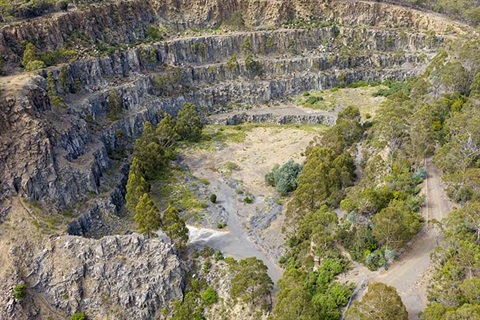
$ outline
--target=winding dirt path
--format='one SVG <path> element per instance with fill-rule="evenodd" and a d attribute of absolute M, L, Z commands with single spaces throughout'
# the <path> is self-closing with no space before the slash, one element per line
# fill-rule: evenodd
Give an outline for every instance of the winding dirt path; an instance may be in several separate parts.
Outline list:
<path fill-rule="evenodd" d="M 441 232 L 427 221 L 434 219 L 440 221 L 447 216 L 453 205 L 449 200 L 444 190 L 444 185 L 441 179 L 441 175 L 435 165 L 429 159 L 426 164 L 428 175 L 423 190 L 427 198 L 426 205 L 422 211 L 422 214 L 427 222 L 424 228 L 420 234 L 407 250 L 387 271 L 379 272 L 372 272 L 362 265 L 355 264 L 353 270 L 342 280 L 348 280 L 353 281 L 359 284 L 363 282 L 381 282 L 396 288 L 400 296 L 408 311 L 410 320 L 418 319 L 418 313 L 424 310 L 427 304 L 427 289 L 429 277 L 430 265 L 430 254 L 438 244 L 441 237 Z M 366 286 L 365 286 L 357 293 L 357 299 L 361 297 Z"/>
<path fill-rule="evenodd" d="M 453 206 L 444 190 L 444 185 L 441 180 L 441 176 L 435 165 L 428 161 L 426 165 L 428 173 L 428 177 L 425 184 L 424 191 L 427 197 L 426 205 L 422 213 L 427 222 L 424 229 L 421 234 L 409 249 L 407 253 L 387 271 L 372 278 L 372 281 L 382 282 L 396 288 L 404 303 L 409 313 L 409 319 L 418 319 L 418 313 L 424 310 L 427 304 L 427 283 L 430 264 L 430 254 L 438 244 L 441 237 L 441 232 L 428 221 L 434 219 L 440 221 L 447 216 Z"/>

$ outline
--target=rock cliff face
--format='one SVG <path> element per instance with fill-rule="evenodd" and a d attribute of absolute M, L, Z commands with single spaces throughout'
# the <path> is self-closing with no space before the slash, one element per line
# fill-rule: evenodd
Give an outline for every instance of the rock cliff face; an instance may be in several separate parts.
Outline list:
<path fill-rule="evenodd" d="M 253 31 L 174 39 L 149 45 L 142 45 L 106 56 L 75 61 L 64 66 L 50 69 L 51 80 L 44 71 L 41 77 L 25 81 L 24 88 L 11 95 L 5 92 L 1 120 L 7 124 L 2 139 L 2 162 L 10 169 L 0 174 L 3 194 L 18 193 L 33 201 L 47 201 L 54 204 L 61 211 L 70 208 L 80 214 L 86 212 L 86 207 L 103 214 L 114 214 L 122 205 L 123 184 L 122 173 L 114 168 L 123 167 L 131 143 L 140 134 L 144 121 L 159 122 L 158 110 L 175 114 L 185 101 L 193 102 L 207 114 L 223 109 L 231 104 L 249 105 L 284 99 L 307 90 L 328 88 L 361 80 L 374 81 L 389 79 L 401 79 L 418 73 L 444 40 L 446 36 L 394 28 L 367 28 L 371 25 L 406 26 L 406 19 L 399 21 L 396 14 L 406 9 L 390 6 L 380 7 L 392 15 L 378 14 L 379 4 L 368 4 L 378 10 L 362 11 L 361 18 L 356 14 L 364 6 L 352 3 L 348 10 L 352 15 L 349 26 L 334 26 Z M 61 30 L 71 30 L 77 20 L 87 19 L 82 15 L 95 15 L 104 10 L 120 10 L 119 15 L 126 14 L 132 21 L 96 20 L 92 28 L 111 26 L 104 34 L 128 43 L 127 35 L 119 36 L 118 32 L 134 32 L 135 28 L 126 28 L 125 24 L 137 22 L 154 21 L 137 17 L 134 8 L 131 16 L 115 7 L 127 4 L 123 3 L 65 14 L 50 20 L 43 18 L 19 24 L 3 30 L 16 36 L 10 43 L 26 40 L 32 26 L 36 26 L 38 41 L 49 47 L 50 42 L 58 47 L 63 45 L 56 23 L 66 24 Z M 121 97 L 123 111 L 110 121 L 108 101 L 112 91 Z M 172 17 L 172 6 L 159 8 L 158 14 L 170 16 L 172 22 L 192 19 L 196 22 L 185 25 L 206 25 L 198 18 Z M 90 214 L 71 228 L 77 234 L 84 234 Z M 239 7 L 252 22 L 249 9 L 240 4 L 224 15 L 233 14 Z M 67 108 L 51 107 L 52 98 L 62 98 Z M 255 66 L 247 65 L 244 60 L 249 53 L 254 55 Z M 429 28 L 439 22 L 429 17 L 430 24 L 417 22 L 420 27 Z M 304 17 L 303 8 L 285 10 Z M 333 14 L 325 3 L 321 17 Z M 22 139 L 13 139 L 9 132 L 22 132 Z M 226 61 L 237 55 L 237 64 L 232 67 Z M 89 204 L 78 210 L 74 205 L 80 201 Z M 285 16 L 279 13 L 279 18 L 283 21 L 291 16 Z M 347 15 L 338 18 L 347 24 Z M 109 205 L 98 205 L 98 198 Z M 220 18 L 211 18 L 212 23 L 218 23 Z M 16 46 L 3 46 L 4 51 Z M 41 40 L 43 29 L 47 38 Z M 117 185 L 112 185 L 108 181 L 117 181 Z M 365 18 L 369 13 L 371 20 Z M 328 19 L 337 19 L 335 15 Z"/>
<path fill-rule="evenodd" d="M 35 216 L 25 207 L 21 207 L 22 200 L 8 200 L 9 220 L 2 224 L 0 251 L 2 253 L 0 273 L 2 280 L 0 287 L 0 319 L 64 319 L 76 312 L 85 312 L 92 319 L 144 319 L 163 318 L 162 309 L 171 310 L 172 301 L 183 299 L 184 282 L 186 270 L 176 250 L 169 241 L 158 237 L 147 238 L 138 234 L 104 237 L 98 240 L 74 236 L 46 236 L 34 226 Z M 16 285 L 24 283 L 27 287 L 25 299 L 21 301 L 15 300 L 11 291 Z M 18 237 L 17 228 L 21 228 L 22 237 Z"/>
<path fill-rule="evenodd" d="M 80 311 L 90 314 L 95 314 L 97 318 L 134 319 L 150 319 L 161 315 L 161 309 L 169 307 L 172 301 L 182 299 L 184 273 L 181 267 L 181 263 L 171 244 L 164 243 L 159 239 L 147 239 L 137 234 L 121 236 L 110 236 L 97 240 L 68 236 L 64 236 L 51 240 L 41 252 L 34 257 L 30 271 L 31 277 L 27 277 L 31 290 L 42 294 L 49 301 L 53 301 L 53 307 L 71 314 Z"/>
<path fill-rule="evenodd" d="M 211 124 L 224 125 L 236 125 L 244 123 L 264 123 L 287 124 L 319 124 L 334 125 L 336 117 L 332 115 L 276 115 L 271 113 L 257 114 L 240 113 L 223 117 L 215 118 L 209 121 Z"/>
<path fill-rule="evenodd" d="M 446 31 L 452 23 L 446 23 L 441 19 L 412 10 L 383 3 L 357 1 L 323 1 L 313 0 L 301 1 L 289 0 L 285 1 L 245 0 L 216 0 L 210 1 L 196 0 L 192 1 L 184 0 L 152 1 L 133 0 L 104 4 L 95 4 L 86 9 L 57 14 L 47 19 L 41 18 L 13 25 L 3 29 L 0 33 L 0 53 L 11 61 L 18 62 L 22 52 L 21 41 L 40 42 L 45 48 L 51 50 L 66 46 L 78 37 L 89 39 L 95 43 L 129 44 L 146 38 L 148 27 L 153 24 L 162 25 L 178 30 L 189 28 L 199 29 L 223 25 L 236 14 L 241 13 L 246 25 L 260 28 L 270 26 L 277 26 L 297 18 L 318 18 L 324 21 L 333 21 L 347 25 L 361 25 L 394 28 L 411 28 L 419 30 L 432 30 L 436 32 Z"/>
<path fill-rule="evenodd" d="M 6 62 L 6 70 L 14 75 L 0 78 L 0 211 L 0 251 L 22 256 L 22 247 L 27 249 L 23 261 L 10 262 L 0 253 L 0 275 L 8 280 L 0 288 L 0 319 L 23 319 L 51 315 L 55 320 L 79 310 L 90 312 L 99 318 L 151 319 L 173 300 L 182 298 L 183 275 L 178 258 L 172 247 L 157 239 L 145 239 L 139 235 L 108 236 L 98 240 L 69 236 L 48 237 L 35 235 L 40 243 L 25 245 L 14 237 L 5 238 L 4 229 L 17 205 L 8 210 L 11 197 L 21 196 L 30 202 L 41 204 L 47 216 L 72 216 L 68 229 L 70 235 L 101 236 L 109 234 L 124 202 L 125 186 L 131 147 L 147 120 L 155 124 L 160 120 L 158 110 L 176 114 L 186 101 L 195 103 L 205 116 L 228 111 L 233 107 L 284 101 L 307 90 L 320 90 L 357 81 L 400 80 L 419 73 L 452 34 L 464 32 L 463 26 L 412 10 L 382 3 L 357 1 L 271 0 L 173 0 L 159 1 L 130 0 L 91 5 L 84 9 L 12 24 L 0 29 L 0 54 Z M 24 40 L 33 43 L 41 50 L 75 49 L 79 56 L 77 60 L 33 74 L 21 73 L 20 67 Z M 22 281 L 28 284 L 32 308 L 25 308 L 11 298 L 11 286 Z M 287 116 L 277 122 L 332 122 L 333 118 Z M 147 39 L 152 26 L 166 28 L 170 34 L 165 40 L 156 42 Z M 253 117 L 246 115 L 225 122 L 272 121 L 272 116 Z M 120 110 L 113 114 L 110 106 L 113 95 L 120 98 Z M 36 222 L 27 215 L 17 221 L 19 226 Z M 102 55 L 98 50 L 101 45 L 116 49 Z M 230 32 L 240 15 L 245 24 Z M 195 35 L 193 28 L 203 29 L 204 35 Z M 207 27 L 217 31 L 206 32 Z"/>

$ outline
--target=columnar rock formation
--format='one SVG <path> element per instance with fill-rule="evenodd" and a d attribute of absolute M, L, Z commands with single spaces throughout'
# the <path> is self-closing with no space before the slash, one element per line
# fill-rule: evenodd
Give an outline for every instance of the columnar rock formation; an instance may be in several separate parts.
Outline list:
<path fill-rule="evenodd" d="M 69 233 L 76 235 L 108 234 L 110 226 L 104 222 L 105 217 L 117 214 L 123 206 L 128 163 L 133 141 L 139 136 L 146 120 L 156 124 L 160 119 L 159 110 L 175 114 L 186 101 L 195 103 L 205 116 L 229 110 L 232 105 L 252 105 L 284 100 L 307 90 L 320 90 L 359 81 L 401 80 L 419 73 L 451 35 L 462 32 L 462 26 L 447 22 L 439 17 L 384 3 L 356 1 L 196 0 L 154 1 L 133 0 L 90 5 L 85 9 L 15 23 L 0 30 L 0 54 L 6 62 L 5 70 L 13 75 L 1 78 L 0 107 L 0 193 L 0 206 L 8 203 L 10 196 L 19 195 L 32 202 L 39 202 L 52 215 L 68 210 L 77 217 L 69 224 Z M 177 258 L 169 245 L 156 241 L 148 241 L 136 235 L 105 237 L 100 241 L 69 237 L 49 240 L 45 252 L 33 254 L 28 261 L 36 264 L 30 268 L 29 284 L 36 292 L 45 296 L 53 309 L 71 313 L 87 306 L 100 317 L 114 304 L 131 306 L 129 315 L 147 319 L 172 300 L 181 298 L 182 276 Z M 19 68 L 25 40 L 44 50 L 75 49 L 79 58 L 66 64 L 53 66 L 36 75 L 21 73 Z M 168 35 L 164 41 L 148 39 L 151 27 L 167 31 Z M 66 274 L 52 263 L 61 257 L 71 262 L 72 267 Z M 165 282 L 174 283 L 164 295 L 160 288 Z M 117 110 L 111 108 L 113 96 L 120 97 Z M 15 317 L 15 307 L 10 300 L 8 315 Z M 9 213 L 0 207 L 0 221 Z M 109 286 L 110 292 L 103 291 L 115 279 L 119 286 Z M 91 281 L 88 285 L 78 283 L 82 277 Z M 148 260 L 134 260 L 146 252 Z M 108 302 L 100 302 L 101 296 L 109 296 Z M 8 285 L 0 291 L 8 295 Z M 131 278 L 138 282 L 130 287 Z"/>

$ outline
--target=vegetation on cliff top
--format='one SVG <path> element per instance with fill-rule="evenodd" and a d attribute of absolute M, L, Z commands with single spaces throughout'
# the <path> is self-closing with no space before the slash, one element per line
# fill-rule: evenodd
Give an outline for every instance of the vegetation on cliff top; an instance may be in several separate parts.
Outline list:
<path fill-rule="evenodd" d="M 375 118 L 362 124 L 357 108 L 350 108 L 339 115 L 336 125 L 315 141 L 307 151 L 307 157 L 292 200 L 289 205 L 285 227 L 288 238 L 289 252 L 281 259 L 287 269 L 279 285 L 278 302 L 273 311 L 272 319 L 292 319 L 296 317 L 308 319 L 339 319 L 338 308 L 343 305 L 336 299 L 338 291 L 329 291 L 340 286 L 332 279 L 348 267 L 348 263 L 339 251 L 340 246 L 346 249 L 352 258 L 374 269 L 388 264 L 405 245 L 423 228 L 423 218 L 418 213 L 424 202 L 419 185 L 427 175 L 423 165 L 425 158 L 435 155 L 435 161 L 443 171 L 452 197 L 463 206 L 442 223 L 445 234 L 444 244 L 435 252 L 437 269 L 429 297 L 432 302 L 424 313 L 424 319 L 447 319 L 471 312 L 475 313 L 479 303 L 474 290 L 479 268 L 475 260 L 480 232 L 477 188 L 475 183 L 480 141 L 478 137 L 478 98 L 476 81 L 480 70 L 480 62 L 474 53 L 478 50 L 478 40 L 455 46 L 452 52 L 441 52 L 423 75 L 403 83 L 391 83 L 389 89 L 380 92 L 389 98 L 379 107 Z M 394 289 L 379 285 L 372 286 L 364 301 L 355 305 L 348 315 L 352 319 L 365 318 L 366 309 L 380 302 L 379 291 L 393 300 L 385 309 L 375 308 L 380 313 L 395 314 L 394 318 L 407 319 L 406 311 Z M 308 278 L 328 284 L 313 289 L 308 286 Z M 346 214 L 339 220 L 333 210 L 339 205 Z M 323 280 L 322 268 L 328 268 L 333 275 Z M 355 171 L 362 173 L 355 184 Z M 350 297 L 346 285 L 343 296 Z"/>
<path fill-rule="evenodd" d="M 194 105 L 186 103 L 175 120 L 170 115 L 166 114 L 155 128 L 149 121 L 145 123 L 142 135 L 135 143 L 133 156 L 126 188 L 126 206 L 132 214 L 140 232 L 149 236 L 161 227 L 180 249 L 185 247 L 188 237 L 188 230 L 185 225 L 185 221 L 180 217 L 176 207 L 178 204 L 169 204 L 162 215 L 152 200 L 149 193 L 152 182 L 165 171 L 169 169 L 169 161 L 175 158 L 175 143 L 182 140 L 196 141 L 201 135 L 203 124 Z"/>

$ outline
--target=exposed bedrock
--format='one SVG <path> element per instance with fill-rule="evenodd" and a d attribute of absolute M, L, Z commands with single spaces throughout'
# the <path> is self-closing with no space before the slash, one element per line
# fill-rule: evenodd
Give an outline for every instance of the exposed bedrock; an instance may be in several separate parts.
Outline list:
<path fill-rule="evenodd" d="M 10 25 L 0 31 L 0 54 L 10 61 L 20 61 L 23 41 L 35 42 L 49 50 L 65 47 L 79 37 L 89 39 L 96 43 L 130 44 L 147 38 L 148 27 L 153 24 L 161 24 L 177 30 L 183 30 L 187 28 L 197 28 L 218 27 L 237 12 L 241 13 L 246 25 L 258 28 L 278 26 L 295 18 L 309 19 L 314 18 L 330 22 L 336 22 L 346 25 L 361 25 L 394 28 L 409 28 L 419 30 L 432 30 L 436 32 L 443 32 L 453 25 L 460 30 L 461 26 L 448 23 L 436 17 L 427 15 L 421 12 L 383 3 L 373 2 L 306 0 L 308 1 L 294 1 L 222 0 L 205 1 L 201 0 L 190 1 L 186 0 L 150 1 L 134 0 L 111 3 L 90 5 L 87 9 L 58 14 L 47 19 L 39 18 Z"/>
<path fill-rule="evenodd" d="M 132 234 L 120 236 L 106 236 L 99 240 L 72 236 L 61 236 L 44 240 L 43 247 L 34 249 L 17 247 L 10 250 L 9 255 L 21 257 L 22 261 L 15 266 L 22 272 L 10 275 L 0 286 L 0 291 L 5 293 L 0 300 L 0 314 L 3 319 L 22 319 L 43 318 L 46 314 L 55 319 L 66 319 L 70 315 L 80 311 L 87 313 L 95 319 L 115 318 L 120 319 L 152 319 L 160 316 L 163 309 L 171 308 L 172 301 L 183 299 L 185 270 L 175 248 L 169 243 L 165 243 L 160 238 L 148 239 L 141 235 Z M 15 302 L 8 287 L 20 281 L 27 283 L 28 291 L 27 301 L 21 303 Z"/>
<path fill-rule="evenodd" d="M 159 110 L 176 114 L 185 101 L 194 102 L 205 116 L 226 110 L 229 105 L 253 105 L 285 100 L 307 90 L 320 90 L 359 81 L 399 80 L 418 74 L 444 42 L 448 35 L 432 32 L 448 30 L 448 24 L 441 19 L 404 8 L 379 3 L 351 2 L 326 3 L 315 1 L 217 1 L 201 6 L 199 1 L 150 2 L 134 1 L 92 6 L 87 10 L 60 14 L 51 19 L 40 18 L 6 27 L 0 33 L 0 52 L 12 61 L 19 60 L 18 42 L 30 40 L 34 29 L 37 43 L 42 43 L 44 48 L 61 48 L 73 33 L 79 32 L 98 39 L 128 43 L 144 38 L 147 25 L 160 22 L 179 28 L 214 26 L 240 9 L 248 25 L 260 27 L 255 31 L 229 32 L 225 34 L 171 39 L 149 45 L 141 45 L 98 58 L 86 58 L 42 72 L 41 76 L 22 82 L 21 89 L 3 92 L 0 111 L 0 162 L 6 170 L 0 171 L 0 195 L 19 194 L 32 201 L 44 202 L 60 211 L 68 209 L 81 216 L 69 226 L 71 234 L 86 234 L 90 228 L 105 229 L 93 223 L 99 217 L 117 214 L 122 205 L 129 157 L 134 139 L 139 136 L 146 121 L 156 124 L 160 119 Z M 342 25 L 299 29 L 271 28 L 296 17 L 311 18 L 312 15 L 330 22 L 336 21 Z M 112 91 L 122 99 L 122 111 L 112 117 L 108 105 Z M 245 58 L 252 53 L 255 66 L 245 64 Z M 65 108 L 51 102 L 60 98 L 65 102 Z M 268 23 L 271 29 L 259 28 Z M 291 121 L 314 121 L 300 118 Z M 450 30 L 461 28 L 453 24 Z M 340 6 L 339 13 L 333 6 Z"/>

